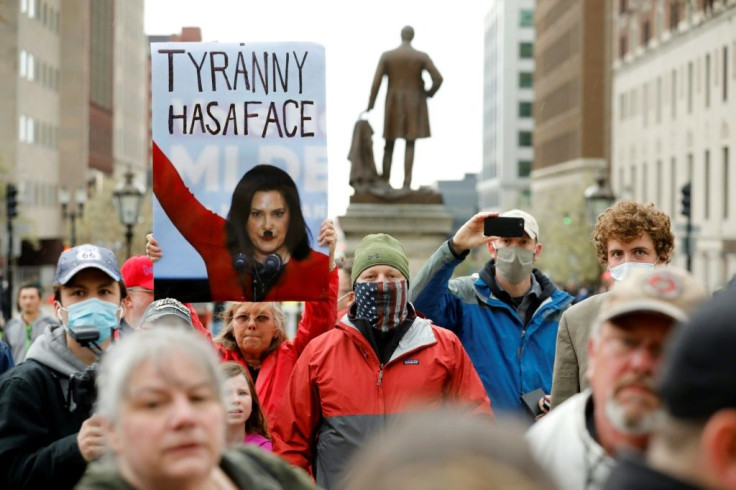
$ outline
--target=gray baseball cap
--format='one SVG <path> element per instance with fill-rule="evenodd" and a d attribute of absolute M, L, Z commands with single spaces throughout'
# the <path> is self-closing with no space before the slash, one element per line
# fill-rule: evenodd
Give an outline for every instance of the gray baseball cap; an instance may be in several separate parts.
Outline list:
<path fill-rule="evenodd" d="M 189 326 L 194 329 L 190 311 L 184 304 L 173 298 L 163 298 L 152 302 L 145 310 L 141 319 L 141 325 L 148 323 L 152 323 L 169 316 L 182 320 Z"/>
<path fill-rule="evenodd" d="M 100 270 L 116 281 L 121 281 L 121 274 L 117 261 L 113 252 L 109 249 L 90 244 L 84 244 L 72 248 L 63 252 L 60 256 L 57 265 L 54 281 L 54 285 L 65 285 L 70 281 L 72 277 L 82 270 L 89 268 L 95 268 Z"/>

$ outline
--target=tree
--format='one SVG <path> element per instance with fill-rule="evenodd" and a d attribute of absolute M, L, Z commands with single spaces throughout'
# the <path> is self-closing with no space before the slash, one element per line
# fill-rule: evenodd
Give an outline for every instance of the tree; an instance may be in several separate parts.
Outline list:
<path fill-rule="evenodd" d="M 113 201 L 113 192 L 118 182 L 111 177 L 103 176 L 101 187 L 96 187 L 85 205 L 83 217 L 77 221 L 77 243 L 91 243 L 113 249 L 120 264 L 126 260 L 125 234 L 126 228 L 120 222 Z M 133 230 L 132 254 L 145 254 L 145 235 L 153 230 L 152 207 L 152 194 L 149 188 L 143 199 L 141 207 L 141 219 Z"/>

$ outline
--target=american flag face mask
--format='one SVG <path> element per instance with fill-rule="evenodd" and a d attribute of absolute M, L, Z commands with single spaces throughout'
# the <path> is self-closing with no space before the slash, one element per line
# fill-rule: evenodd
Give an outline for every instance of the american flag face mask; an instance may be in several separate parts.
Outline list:
<path fill-rule="evenodd" d="M 385 332 L 396 328 L 408 317 L 407 302 L 407 282 L 403 280 L 390 282 L 357 282 L 354 286 L 356 309 L 356 317 L 368 321 L 373 328 Z"/>

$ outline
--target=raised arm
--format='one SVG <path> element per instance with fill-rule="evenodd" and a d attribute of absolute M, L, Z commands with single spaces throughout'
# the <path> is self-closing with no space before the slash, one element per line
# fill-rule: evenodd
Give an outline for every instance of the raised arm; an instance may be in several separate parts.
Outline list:
<path fill-rule="evenodd" d="M 337 237 L 332 220 L 328 219 L 323 221 L 318 239 L 320 246 L 329 246 L 329 263 L 330 270 L 329 274 L 328 295 L 328 301 L 311 301 L 305 302 L 305 309 L 298 327 L 294 343 L 297 355 L 301 355 L 309 341 L 334 327 L 337 319 L 337 299 L 339 283 L 339 278 L 334 258 Z"/>
<path fill-rule="evenodd" d="M 209 210 L 199 202 L 186 185 L 170 160 L 154 142 L 153 147 L 153 190 L 158 201 L 173 224 L 194 248 L 198 248 L 198 240 L 221 235 L 225 219 Z"/>

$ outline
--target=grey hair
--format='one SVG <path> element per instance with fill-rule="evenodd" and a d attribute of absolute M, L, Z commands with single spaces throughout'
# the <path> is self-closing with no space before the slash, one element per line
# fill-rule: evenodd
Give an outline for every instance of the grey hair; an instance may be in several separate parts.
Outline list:
<path fill-rule="evenodd" d="M 224 376 L 219 366 L 219 361 L 214 347 L 198 333 L 177 328 L 157 328 L 137 332 L 125 337 L 111 346 L 102 359 L 96 381 L 98 394 L 96 408 L 96 412 L 100 414 L 114 427 L 119 421 L 121 408 L 131 376 L 138 367 L 145 362 L 152 362 L 157 368 L 165 369 L 169 364 L 171 355 L 184 356 L 201 367 L 211 382 L 222 406 L 225 407 Z"/>

